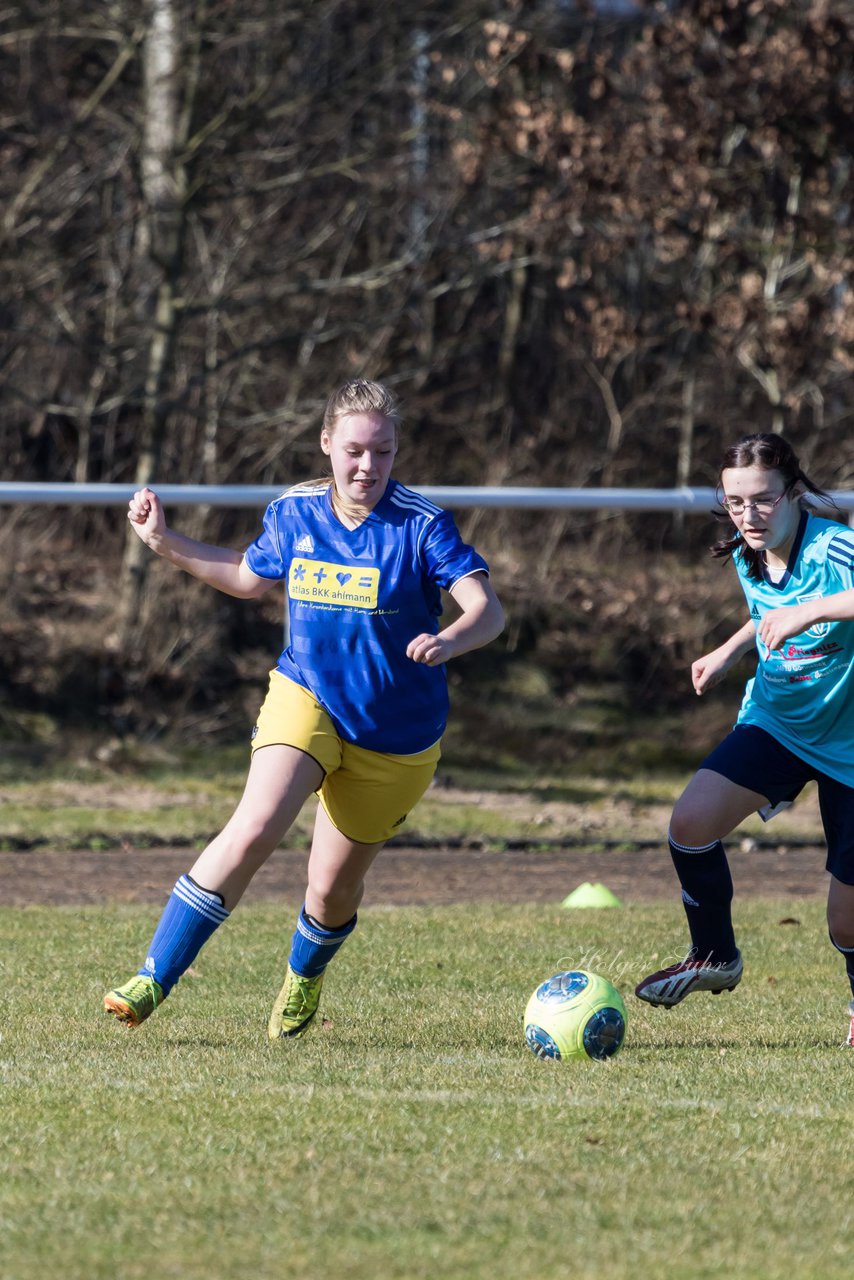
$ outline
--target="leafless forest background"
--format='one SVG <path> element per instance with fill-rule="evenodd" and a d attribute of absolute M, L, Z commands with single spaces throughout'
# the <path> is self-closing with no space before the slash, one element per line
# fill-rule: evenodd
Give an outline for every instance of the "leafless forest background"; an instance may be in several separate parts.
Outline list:
<path fill-rule="evenodd" d="M 333 0 L 147 0 L 143 3 L 8 3 L 0 14 L 0 440 L 5 479 L 287 484 L 319 472 L 318 421 L 329 390 L 361 373 L 392 382 L 404 401 L 407 423 L 398 474 L 409 484 L 656 486 L 714 483 L 720 449 L 747 429 L 785 431 L 819 484 L 854 487 L 852 248 L 854 29 L 850 0 L 694 0 L 656 4 L 445 0 L 413 6 Z M 117 511 L 0 507 L 0 736 L 27 733 L 35 715 L 117 736 L 180 729 L 232 735 L 258 697 L 280 636 L 281 601 L 236 604 L 147 559 Z M 733 577 L 704 558 L 715 528 L 702 518 L 463 512 L 459 523 L 489 559 L 510 618 L 504 638 L 461 668 L 468 690 L 497 685 L 522 700 L 525 672 L 556 706 L 570 709 L 586 687 L 607 687 L 634 710 L 673 707 L 688 696 L 685 668 L 716 632 L 741 621 Z M 208 540 L 244 544 L 256 534 L 260 511 L 177 510 L 175 524 Z"/>

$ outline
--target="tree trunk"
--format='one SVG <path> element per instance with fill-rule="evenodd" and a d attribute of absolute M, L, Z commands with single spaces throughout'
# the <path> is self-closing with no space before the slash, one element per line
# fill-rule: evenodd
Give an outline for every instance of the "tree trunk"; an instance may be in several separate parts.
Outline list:
<path fill-rule="evenodd" d="M 142 183 L 144 211 L 139 240 L 140 268 L 147 296 L 153 299 L 135 482 L 139 488 L 155 480 L 166 424 L 164 390 L 171 375 L 179 317 L 176 301 L 179 292 L 185 217 L 186 171 L 179 157 L 190 111 L 178 102 L 182 60 L 175 0 L 149 0 L 144 46 Z M 132 644 L 145 586 L 149 552 L 129 528 L 121 578 L 119 634 L 123 647 Z"/>

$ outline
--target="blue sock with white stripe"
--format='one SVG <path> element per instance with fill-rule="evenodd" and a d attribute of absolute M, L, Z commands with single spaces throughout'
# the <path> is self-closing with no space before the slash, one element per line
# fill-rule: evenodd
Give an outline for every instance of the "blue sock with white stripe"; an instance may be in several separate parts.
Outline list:
<path fill-rule="evenodd" d="M 315 977 L 323 973 L 327 965 L 357 925 L 357 915 L 341 927 L 334 929 L 326 928 L 307 915 L 303 905 L 298 918 L 297 927 L 292 939 L 289 964 L 294 972 L 305 977 Z"/>
<path fill-rule="evenodd" d="M 695 958 L 704 962 L 727 964 L 736 958 L 737 948 L 731 918 L 731 904 L 733 896 L 733 884 L 730 870 L 723 844 L 718 840 L 704 846 L 692 847 L 677 843 L 669 832 L 668 839 L 671 856 L 682 887 L 682 900 L 692 940 L 692 948 Z"/>
<path fill-rule="evenodd" d="M 225 908 L 219 894 L 200 888 L 186 873 L 177 881 L 155 931 L 144 966 L 139 973 L 156 979 L 166 996 L 193 961 L 202 947 L 218 927 L 230 914 Z"/>

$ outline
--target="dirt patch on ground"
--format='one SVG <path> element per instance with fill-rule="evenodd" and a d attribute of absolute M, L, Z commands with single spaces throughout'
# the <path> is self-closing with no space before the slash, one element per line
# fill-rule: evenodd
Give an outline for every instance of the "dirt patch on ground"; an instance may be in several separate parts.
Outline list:
<path fill-rule="evenodd" d="M 608 851 L 569 850 L 501 851 L 466 849 L 419 849 L 391 846 L 381 854 L 370 873 L 365 905 L 439 905 L 470 902 L 559 903 L 583 881 L 603 882 L 625 903 L 654 901 L 677 896 L 675 875 L 666 850 Z M 0 903 L 7 905 L 73 905 L 115 901 L 162 904 L 178 876 L 190 868 L 196 854 L 186 848 L 163 848 L 124 852 L 57 852 L 34 850 L 0 854 Z M 732 849 L 730 858 L 737 895 L 773 897 L 825 897 L 827 885 L 823 848 L 783 846 L 750 850 Z M 300 900 L 304 889 L 306 853 L 280 849 L 254 878 L 244 901 Z"/>

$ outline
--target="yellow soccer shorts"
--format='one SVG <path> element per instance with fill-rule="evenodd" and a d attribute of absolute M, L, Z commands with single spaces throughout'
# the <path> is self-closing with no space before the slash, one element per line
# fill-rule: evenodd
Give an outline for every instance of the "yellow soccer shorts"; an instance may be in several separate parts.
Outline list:
<path fill-rule="evenodd" d="M 404 755 L 377 752 L 346 742 L 340 737 L 330 717 L 307 690 L 275 670 L 271 672 L 269 688 L 252 734 L 251 753 L 270 745 L 289 745 L 306 753 L 319 763 L 326 775 L 317 793 L 324 810 L 335 827 L 349 839 L 366 845 L 384 841 L 398 831 L 431 782 L 441 754 L 438 742 L 423 752 Z"/>

